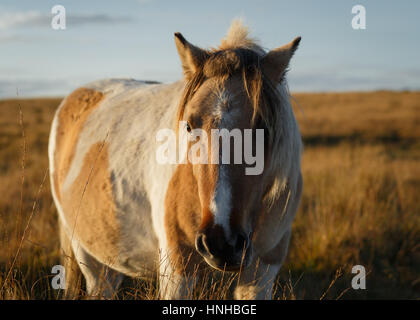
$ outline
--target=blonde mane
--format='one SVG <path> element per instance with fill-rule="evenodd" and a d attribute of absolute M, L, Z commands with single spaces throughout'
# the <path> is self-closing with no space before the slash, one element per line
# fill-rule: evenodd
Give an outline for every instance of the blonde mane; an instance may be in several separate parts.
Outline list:
<path fill-rule="evenodd" d="M 219 50 L 224 50 L 236 48 L 243 48 L 252 50 L 261 54 L 262 55 L 266 52 L 258 45 L 258 40 L 249 36 L 249 32 L 248 27 L 243 24 L 242 20 L 238 19 L 234 19 L 226 35 L 222 40 L 219 46 Z"/>

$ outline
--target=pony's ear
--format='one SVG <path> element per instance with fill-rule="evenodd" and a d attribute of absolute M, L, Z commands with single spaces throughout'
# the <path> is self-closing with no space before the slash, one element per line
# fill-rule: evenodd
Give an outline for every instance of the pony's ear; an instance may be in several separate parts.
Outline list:
<path fill-rule="evenodd" d="M 301 40 L 301 37 L 298 37 L 289 43 L 285 45 L 272 50 L 267 53 L 263 58 L 261 62 L 262 68 L 265 74 L 269 79 L 275 83 L 277 83 L 281 81 L 292 57 L 298 46 Z"/>
<path fill-rule="evenodd" d="M 208 56 L 207 52 L 191 44 L 183 37 L 181 33 L 177 32 L 174 34 L 176 46 L 181 60 L 184 74 L 187 79 L 191 79 L 191 78 L 198 68 L 204 64 L 204 62 Z"/>

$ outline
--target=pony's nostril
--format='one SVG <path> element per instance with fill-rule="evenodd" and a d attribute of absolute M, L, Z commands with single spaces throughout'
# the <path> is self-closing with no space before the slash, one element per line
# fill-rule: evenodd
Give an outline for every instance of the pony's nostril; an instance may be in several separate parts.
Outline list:
<path fill-rule="evenodd" d="M 196 240 L 196 244 L 195 242 L 196 249 L 200 254 L 205 255 L 211 255 L 210 251 L 206 242 L 206 236 L 203 234 L 201 233 L 197 235 Z"/>
<path fill-rule="evenodd" d="M 196 249 L 199 253 L 203 253 L 205 250 L 203 243 L 203 234 L 199 234 L 196 237 L 196 239 L 195 243 Z"/>
<path fill-rule="evenodd" d="M 235 245 L 235 248 L 236 252 L 244 250 L 246 250 L 248 246 L 248 237 L 244 234 L 242 233 L 238 233 Z"/>

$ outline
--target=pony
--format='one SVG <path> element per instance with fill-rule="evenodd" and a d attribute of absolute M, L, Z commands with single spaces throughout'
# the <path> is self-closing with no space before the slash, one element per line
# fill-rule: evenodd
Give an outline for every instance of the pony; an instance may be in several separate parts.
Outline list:
<path fill-rule="evenodd" d="M 300 42 L 300 37 L 285 45 L 266 52 L 248 33 L 248 28 L 235 20 L 218 48 L 202 49 L 190 43 L 179 33 L 174 34 L 176 47 L 182 64 L 183 80 L 168 84 L 130 79 L 110 79 L 97 81 L 76 89 L 61 102 L 53 119 L 49 141 L 49 160 L 52 195 L 58 212 L 61 251 L 66 272 L 66 294 L 74 296 L 78 271 L 84 275 L 88 294 L 95 297 L 100 292 L 107 298 L 112 298 L 125 277 L 159 277 L 159 297 L 163 299 L 185 299 L 204 270 L 216 270 L 240 275 L 233 293 L 235 299 L 271 299 L 275 278 L 287 254 L 293 221 L 299 205 L 303 184 L 300 165 L 302 148 L 302 141 L 292 108 L 285 76 L 290 61 Z M 190 161 L 163 164 L 156 161 L 156 149 L 160 147 L 156 132 L 170 128 L 180 135 L 190 137 L 194 130 L 199 129 L 208 133 L 215 129 L 263 131 L 263 171 L 257 174 L 246 174 L 247 165 L 239 161 L 234 163 L 194 163 Z M 257 141 L 253 138 L 247 142 L 256 147 Z M 191 138 L 185 148 L 192 148 Z"/>

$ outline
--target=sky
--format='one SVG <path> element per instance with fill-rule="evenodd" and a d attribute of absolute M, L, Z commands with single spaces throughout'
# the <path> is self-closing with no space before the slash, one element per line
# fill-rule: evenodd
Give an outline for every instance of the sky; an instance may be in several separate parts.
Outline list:
<path fill-rule="evenodd" d="M 239 17 L 248 25 L 251 35 L 260 40 L 260 44 L 268 50 L 286 44 L 297 36 L 303 37 L 299 48 L 292 60 L 288 74 L 289 87 L 292 92 L 346 91 L 391 89 L 396 90 L 420 90 L 420 1 L 408 0 L 399 1 L 377 0 L 323 0 L 229 1 L 225 0 L 199 1 L 125 0 L 114 1 L 96 0 L 0 0 L 0 97 L 63 96 L 85 83 L 104 78 L 126 78 L 172 82 L 182 78 L 182 72 L 174 41 L 174 32 L 180 31 L 188 41 L 203 48 L 216 47 L 227 31 L 233 19 Z M 56 5 L 63 5 L 66 11 L 66 30 L 54 30 L 51 26 L 53 15 L 50 10 Z M 352 29 L 352 7 L 359 4 L 366 8 L 366 29 Z"/>

